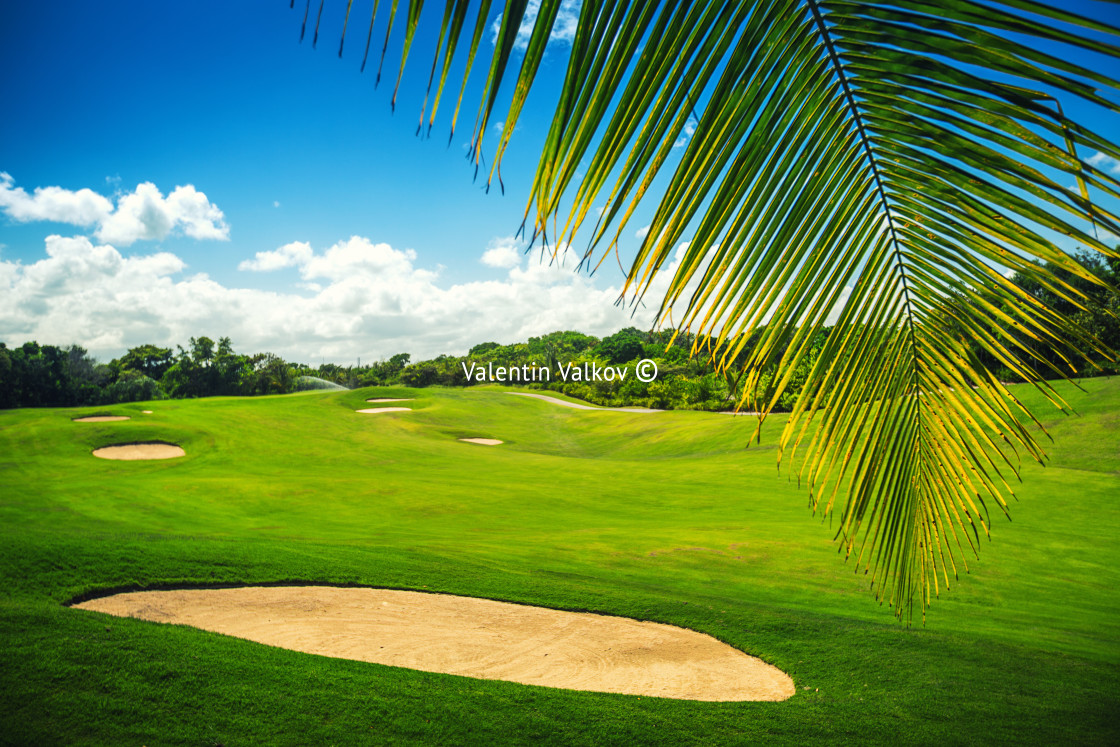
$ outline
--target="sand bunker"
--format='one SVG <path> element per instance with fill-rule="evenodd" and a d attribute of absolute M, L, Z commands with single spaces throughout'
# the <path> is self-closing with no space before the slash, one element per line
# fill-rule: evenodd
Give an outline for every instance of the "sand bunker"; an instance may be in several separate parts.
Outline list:
<path fill-rule="evenodd" d="M 584 404 L 570 402 L 552 397 L 538 394 L 517 392 L 506 392 L 506 394 L 534 398 L 554 404 L 575 409 L 584 410 L 607 411 L 638 413 L 647 413 L 662 412 L 662 410 L 646 408 L 634 408 L 622 407 L 618 408 L 593 406 Z"/>
<path fill-rule="evenodd" d="M 141 410 L 142 414 L 152 414 L 153 412 L 154 411 L 148 410 Z"/>
<path fill-rule="evenodd" d="M 386 403 L 390 402 L 411 401 L 414 399 L 412 398 L 373 398 L 365 400 L 368 403 Z"/>
<path fill-rule="evenodd" d="M 177 445 L 163 442 L 146 442 L 144 443 L 136 443 L 113 445 L 96 449 L 91 453 L 96 457 L 117 460 L 153 460 L 168 459 L 185 456 L 185 451 Z"/>
<path fill-rule="evenodd" d="M 357 413 L 368 414 L 376 414 L 390 412 L 411 411 L 411 408 L 399 407 L 384 407 L 380 408 L 371 408 L 356 410 Z"/>
<path fill-rule="evenodd" d="M 80 422 L 84 423 L 93 422 L 106 422 L 125 421 L 130 420 L 130 416 L 90 416 L 71 419 L 75 422 Z"/>
<path fill-rule="evenodd" d="M 792 679 L 776 668 L 705 635 L 670 625 L 583 613 L 574 613 L 473 598 L 394 590 L 323 587 L 246 587 L 238 588 L 124 593 L 83 602 L 77 608 L 165 623 L 182 624 L 298 651 L 428 671 L 571 689 L 708 701 L 782 700 L 795 694 Z"/>
<path fill-rule="evenodd" d="M 487 438 L 460 438 L 459 441 L 490 446 L 499 445 L 504 442 L 500 440 Z"/>

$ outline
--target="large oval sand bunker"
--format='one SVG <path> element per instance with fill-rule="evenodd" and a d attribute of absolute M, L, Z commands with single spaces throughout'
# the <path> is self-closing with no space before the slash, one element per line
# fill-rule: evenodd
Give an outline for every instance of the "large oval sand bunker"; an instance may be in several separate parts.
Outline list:
<path fill-rule="evenodd" d="M 93 450 L 93 456 L 105 459 L 120 460 L 155 460 L 168 459 L 185 456 L 185 451 L 177 445 L 164 442 L 140 442 L 135 443 L 111 445 Z"/>
<path fill-rule="evenodd" d="M 467 597 L 383 589 L 319 587 L 244 587 L 238 588 L 124 593 L 83 602 L 77 608 L 165 623 L 182 624 L 297 651 L 429 671 L 571 689 L 710 701 L 783 700 L 795 693 L 791 678 L 776 668 L 701 633 L 664 624 L 584 613 L 575 613 Z"/>

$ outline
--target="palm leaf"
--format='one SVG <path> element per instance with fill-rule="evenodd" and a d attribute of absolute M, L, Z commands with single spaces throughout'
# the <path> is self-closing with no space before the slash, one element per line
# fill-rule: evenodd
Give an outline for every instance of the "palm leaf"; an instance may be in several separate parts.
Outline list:
<path fill-rule="evenodd" d="M 1035 418 L 974 354 L 977 348 L 1038 386 L 1059 409 L 1067 405 L 1034 371 L 1044 363 L 1055 377 L 1073 377 L 1107 349 L 1007 278 L 1014 271 L 1076 307 L 1088 301 L 1061 273 L 1099 282 L 1053 240 L 1056 234 L 1115 258 L 1118 252 L 1097 237 L 1120 234 L 1120 219 L 1093 197 L 1120 198 L 1117 177 L 1085 160 L 1094 152 L 1120 159 L 1115 142 L 1118 78 L 1120 28 L 1031 0 L 756 0 L 654 4 L 583 0 L 562 89 L 532 185 L 526 217 L 534 239 L 558 248 L 586 236 L 585 261 L 609 254 L 641 205 L 657 204 L 648 232 L 629 270 L 625 294 L 641 300 L 689 236 L 660 304 L 661 320 L 692 332 L 721 367 L 744 363 L 742 405 L 767 415 L 788 388 L 798 362 L 813 360 L 810 376 L 781 436 L 779 463 L 792 463 L 815 512 L 836 516 L 839 545 L 898 616 L 909 619 L 955 578 L 990 530 L 993 511 L 1006 513 L 1024 457 L 1042 461 Z M 480 159 L 486 125 L 507 90 L 505 122 L 488 179 L 500 181 L 500 162 L 539 69 L 563 2 L 508 0 L 502 10 L 472 140 L 472 157 Z M 461 102 L 491 7 L 446 0 L 429 81 L 433 119 L 461 37 L 469 33 Z M 422 16 L 417 1 L 407 11 L 405 53 Z M 528 10 L 537 18 L 523 52 L 516 47 Z M 1077 350 L 1057 366 L 1039 350 Z M 691 119 L 696 127 L 683 150 L 674 147 Z"/>

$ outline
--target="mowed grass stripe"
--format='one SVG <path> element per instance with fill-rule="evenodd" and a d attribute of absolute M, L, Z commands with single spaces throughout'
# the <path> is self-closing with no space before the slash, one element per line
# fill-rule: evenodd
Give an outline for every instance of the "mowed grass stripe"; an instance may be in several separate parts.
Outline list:
<path fill-rule="evenodd" d="M 837 740 L 877 742 L 974 741 L 1113 741 L 1116 735 L 1120 567 L 1116 412 L 1120 412 L 1120 385 L 1104 379 L 1085 382 L 1086 394 L 1070 393 L 1083 417 L 1055 422 L 1052 465 L 1027 468 L 1011 523 L 994 515 L 994 542 L 981 541 L 982 558 L 931 608 L 925 628 L 901 629 L 836 555 L 829 526 L 807 515 L 805 494 L 776 470 L 771 437 L 782 424 L 768 421 L 761 446 L 746 446 L 755 421 L 693 412 L 653 414 L 579 411 L 485 389 L 371 389 L 269 398 L 157 402 L 113 407 L 130 422 L 73 424 L 77 409 L 0 412 L 0 555 L 6 591 L 0 599 L 0 661 L 6 739 L 18 743 L 179 743 L 438 742 L 521 741 L 648 743 Z M 791 673 L 799 694 L 783 704 L 693 704 L 527 687 L 321 659 L 191 630 L 104 618 L 62 607 L 64 601 L 99 589 L 295 582 L 423 589 L 667 622 L 708 633 Z M 182 445 L 187 456 L 166 462 L 105 462 L 89 455 L 100 444 L 161 439 Z M 412 412 L 365 416 L 353 413 L 374 397 L 410 397 Z M 503 439 L 501 448 L 473 448 L 456 440 L 471 436 Z"/>

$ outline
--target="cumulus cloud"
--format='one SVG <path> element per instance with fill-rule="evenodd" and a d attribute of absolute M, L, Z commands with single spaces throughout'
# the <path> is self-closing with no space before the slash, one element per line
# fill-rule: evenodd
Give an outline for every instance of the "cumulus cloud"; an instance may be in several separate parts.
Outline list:
<path fill-rule="evenodd" d="M 640 239 L 644 239 L 648 234 L 651 227 L 650 225 L 646 225 L 638 230 L 635 234 L 636 238 Z"/>
<path fill-rule="evenodd" d="M 228 239 L 229 229 L 225 223 L 222 211 L 210 203 L 205 194 L 198 191 L 191 185 L 178 186 L 165 198 L 154 184 L 146 182 L 137 186 L 135 191 L 120 198 L 116 210 L 103 221 L 95 233 L 99 240 L 126 246 L 138 240 L 159 240 L 168 236 L 173 229 L 180 229 L 188 236 L 198 239 Z"/>
<path fill-rule="evenodd" d="M 182 271 L 186 265 L 177 257 L 165 252 L 125 259 L 112 245 L 95 245 L 86 237 L 66 238 L 52 234 L 45 239 L 46 258 L 27 266 L 13 262 L 0 262 L 0 339 L 10 342 L 25 339 L 51 340 L 61 344 L 79 341 L 92 347 L 111 346 L 127 335 L 130 329 L 162 324 L 158 318 L 174 314 L 169 307 L 160 310 L 160 296 L 174 285 L 168 277 Z"/>
<path fill-rule="evenodd" d="M 465 283 L 441 282 L 438 272 L 420 267 L 416 254 L 355 236 L 320 251 L 305 242 L 293 242 L 246 261 L 242 268 L 260 271 L 296 267 L 302 280 L 285 292 L 227 287 L 202 274 L 186 274 L 186 263 L 168 252 L 126 258 L 113 246 L 81 237 L 48 236 L 45 257 L 31 264 L 0 261 L 0 339 L 14 345 L 32 339 L 51 344 L 81 343 L 104 360 L 119 355 L 130 347 L 146 343 L 180 345 L 194 335 L 230 336 L 240 351 L 270 351 L 294 361 L 373 359 L 407 351 L 419 359 L 444 353 L 461 354 L 482 340 L 513 342 L 560 329 L 574 329 L 601 336 L 629 325 L 651 327 L 656 307 L 640 307 L 634 317 L 628 305 L 615 306 L 622 286 L 574 272 L 560 263 L 520 262 L 499 279 Z M 666 270 L 651 294 L 661 293 L 675 267 Z M 498 239 L 489 248 L 517 248 L 510 239 Z"/>
<path fill-rule="evenodd" d="M 688 143 L 696 128 L 696 124 L 695 119 L 690 117 L 685 124 L 682 133 L 674 143 L 672 148 L 679 148 L 684 147 Z"/>
<path fill-rule="evenodd" d="M 1114 174 L 1120 174 L 1120 161 L 1101 152 L 1096 152 L 1085 161 L 1099 169 L 1110 172 Z"/>
<path fill-rule="evenodd" d="M 492 240 L 480 259 L 482 263 L 492 267 L 508 269 L 519 265 L 521 261 L 522 251 L 519 243 L 513 236 L 499 239 Z"/>
<path fill-rule="evenodd" d="M 67 190 L 57 186 L 36 188 L 31 196 L 21 187 L 14 187 L 14 179 L 7 172 L 0 172 L 0 206 L 7 215 L 18 222 L 50 221 L 82 226 L 94 225 L 106 219 L 113 209 L 111 201 L 87 188 L 76 191 Z"/>
<path fill-rule="evenodd" d="M 365 237 L 353 236 L 348 240 L 336 243 L 321 255 L 314 255 L 301 268 L 301 275 L 308 280 L 324 279 L 336 282 L 373 278 L 381 282 L 397 280 L 432 280 L 435 276 L 435 272 L 414 268 L 413 264 L 417 254 L 412 250 L 396 250 L 386 243 L 374 243 Z"/>
<path fill-rule="evenodd" d="M 74 191 L 55 186 L 36 188 L 30 196 L 22 187 L 15 187 L 13 178 L 5 172 L 0 172 L 0 209 L 17 222 L 50 221 L 95 228 L 97 240 L 125 247 L 139 240 L 161 240 L 174 231 L 180 231 L 191 238 L 227 240 L 230 234 L 222 211 L 192 185 L 178 186 L 165 198 L 156 186 L 149 182 L 140 183 L 133 192 L 120 195 L 115 208 L 111 200 L 87 188 Z"/>
<path fill-rule="evenodd" d="M 563 0 L 557 14 L 548 43 L 563 42 L 570 43 L 574 39 L 581 6 L 581 0 Z M 514 47 L 521 52 L 526 50 L 539 13 L 540 5 L 540 0 L 528 0 L 528 4 L 516 37 Z M 501 27 L 501 14 L 499 13 L 490 27 L 492 44 L 497 44 Z"/>
<path fill-rule="evenodd" d="M 264 272 L 304 265 L 312 258 L 313 250 L 308 242 L 292 242 L 272 251 L 257 252 L 254 259 L 242 261 L 238 266 L 238 270 Z"/>

